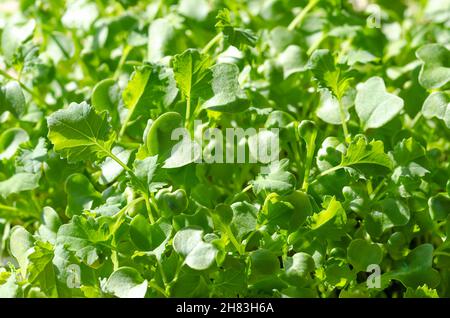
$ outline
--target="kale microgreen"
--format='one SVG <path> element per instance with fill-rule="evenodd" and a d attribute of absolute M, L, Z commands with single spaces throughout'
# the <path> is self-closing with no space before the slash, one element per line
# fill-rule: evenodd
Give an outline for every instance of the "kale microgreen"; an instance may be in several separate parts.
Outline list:
<path fill-rule="evenodd" d="M 238 1 L 146 1 L 66 0 L 54 5 L 41 1 L 3 0 L 0 15 L 0 297 L 450 297 L 450 58 L 448 28 L 448 1 L 375 1 L 368 7 L 366 1 L 278 0 Z"/>

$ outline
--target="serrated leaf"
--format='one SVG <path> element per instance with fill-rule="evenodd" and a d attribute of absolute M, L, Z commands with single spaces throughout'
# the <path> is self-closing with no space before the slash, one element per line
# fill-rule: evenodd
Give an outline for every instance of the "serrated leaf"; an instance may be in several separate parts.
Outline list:
<path fill-rule="evenodd" d="M 107 242 L 110 236 L 109 231 L 103 226 L 105 225 L 90 217 L 86 218 L 75 215 L 70 222 L 70 223 L 62 225 L 59 229 L 57 235 L 56 246 L 63 246 L 68 250 L 74 253 L 82 261 L 87 265 L 90 266 L 97 262 L 102 262 L 101 257 L 104 257 L 107 250 L 102 244 Z"/>
<path fill-rule="evenodd" d="M 211 83 L 214 96 L 206 101 L 203 105 L 203 108 L 221 112 L 226 112 L 231 113 L 243 111 L 249 107 L 250 103 L 244 91 L 240 88 L 238 80 L 239 70 L 237 66 L 233 64 L 222 63 L 214 65 L 211 69 L 212 71 L 212 83 Z"/>
<path fill-rule="evenodd" d="M 7 198 L 9 195 L 31 190 L 35 189 L 39 186 L 40 174 L 36 174 L 32 173 L 22 172 L 23 173 L 18 173 L 14 175 L 8 179 L 0 181 L 0 194 L 3 198 Z"/>
<path fill-rule="evenodd" d="M 183 96 L 189 100 L 197 97 L 203 94 L 205 89 L 209 83 L 211 77 L 211 73 L 209 69 L 211 62 L 210 57 L 194 49 L 188 49 L 182 53 L 174 56 L 172 62 L 175 80 Z"/>
<path fill-rule="evenodd" d="M 108 156 L 114 137 L 110 132 L 110 127 L 108 122 L 106 113 L 97 114 L 91 106 L 84 102 L 80 104 L 71 103 L 67 109 L 58 110 L 47 118 L 47 122 L 49 130 L 48 137 L 53 144 L 55 151 L 59 153 L 71 162 L 90 160 L 96 160 Z"/>
<path fill-rule="evenodd" d="M 393 165 L 391 159 L 384 151 L 384 147 L 383 142 L 374 140 L 368 143 L 366 139 L 362 137 L 358 137 L 351 142 L 345 154 L 342 158 L 340 165 L 342 167 L 350 167 L 358 170 L 364 173 L 377 174 L 392 170 Z"/>
<path fill-rule="evenodd" d="M 270 164 L 267 168 L 270 171 L 261 174 L 254 180 L 250 183 L 254 186 L 253 187 L 255 194 L 258 194 L 262 192 L 268 193 L 275 192 L 281 195 L 290 193 L 294 188 L 296 183 L 296 179 L 294 175 L 286 170 L 288 169 L 289 162 L 287 159 L 283 159 L 280 161 L 276 161 Z"/>

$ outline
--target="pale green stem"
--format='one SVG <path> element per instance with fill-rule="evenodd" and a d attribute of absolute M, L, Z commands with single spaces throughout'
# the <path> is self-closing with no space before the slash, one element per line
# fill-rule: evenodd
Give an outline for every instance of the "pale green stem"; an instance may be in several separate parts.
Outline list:
<path fill-rule="evenodd" d="M 150 281 L 149 283 L 148 281 L 148 286 L 158 291 L 162 294 L 165 295 L 163 296 L 167 298 L 169 297 L 167 293 L 158 285 L 157 284 Z"/>
<path fill-rule="evenodd" d="M 222 39 L 224 33 L 220 32 L 214 38 L 209 41 L 201 51 L 202 54 L 206 54 L 210 49 Z"/>
<path fill-rule="evenodd" d="M 120 74 L 120 72 L 123 66 L 124 65 L 129 54 L 131 52 L 132 46 L 131 46 L 127 44 L 124 48 L 120 59 L 117 67 L 114 74 L 113 79 L 116 80 L 117 80 Z"/>
<path fill-rule="evenodd" d="M 119 132 L 119 141 L 122 138 L 125 132 L 129 122 L 133 114 L 133 110 L 129 108 L 128 113 L 123 124 Z"/>
<path fill-rule="evenodd" d="M 0 203 L 0 209 L 12 212 L 20 213 L 22 212 L 18 209 L 14 207 L 9 207 L 11 206 L 4 205 Z"/>
<path fill-rule="evenodd" d="M 310 171 L 312 164 L 313 159 L 315 150 L 315 140 L 317 135 L 317 131 L 311 139 L 310 142 L 307 146 L 307 155 L 303 180 L 302 189 L 305 192 L 307 192 L 309 184 L 308 180 L 309 178 Z"/>
<path fill-rule="evenodd" d="M 149 219 L 151 224 L 155 223 L 155 221 L 152 212 L 150 203 L 149 198 L 147 194 L 144 194 L 143 196 L 145 200 L 146 207 Z"/>
<path fill-rule="evenodd" d="M 339 111 L 342 124 L 343 131 L 346 143 L 350 143 L 351 141 L 351 139 L 348 130 L 344 108 L 341 101 L 341 98 L 338 97 Z"/>
<path fill-rule="evenodd" d="M 310 0 L 309 2 L 300 12 L 292 21 L 289 25 L 288 28 L 289 31 L 292 31 L 297 27 L 301 25 L 307 14 L 310 10 L 314 8 L 314 6 L 320 1 L 318 0 Z"/>
<path fill-rule="evenodd" d="M 186 114 L 185 127 L 188 128 L 189 128 L 190 124 L 190 120 L 191 106 L 191 98 L 187 96 L 186 97 Z"/>

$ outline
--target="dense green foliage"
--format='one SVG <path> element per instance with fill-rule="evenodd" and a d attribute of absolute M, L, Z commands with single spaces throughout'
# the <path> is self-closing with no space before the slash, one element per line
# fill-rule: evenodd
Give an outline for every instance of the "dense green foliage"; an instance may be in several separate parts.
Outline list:
<path fill-rule="evenodd" d="M 0 297 L 450 297 L 450 50 L 450 2 L 446 0 L 380 0 L 366 8 L 363 1 L 308 0 L 65 0 L 9 0 L 0 2 Z M 173 130 L 184 126 L 195 139 L 208 127 L 279 128 L 280 160 L 269 163 L 210 163 L 182 155 L 183 148 L 170 138 Z M 247 155 L 254 153 L 253 144 L 270 142 L 271 134 L 248 138 Z M 207 151 L 218 141 L 211 137 L 204 146 Z"/>

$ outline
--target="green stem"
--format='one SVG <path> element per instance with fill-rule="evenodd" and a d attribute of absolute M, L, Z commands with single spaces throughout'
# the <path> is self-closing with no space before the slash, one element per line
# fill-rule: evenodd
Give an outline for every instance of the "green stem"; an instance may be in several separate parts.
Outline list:
<path fill-rule="evenodd" d="M 167 278 L 165 274 L 164 269 L 159 259 L 156 259 L 158 268 L 160 272 L 161 277 L 164 285 L 165 291 L 168 292 Z"/>
<path fill-rule="evenodd" d="M 307 155 L 303 180 L 302 189 L 305 192 L 307 192 L 309 184 L 308 180 L 309 178 L 310 171 L 315 151 L 315 140 L 317 136 L 317 131 L 316 131 L 310 140 L 310 142 L 307 146 Z"/>
<path fill-rule="evenodd" d="M 209 41 L 201 51 L 202 54 L 206 54 L 210 49 L 222 39 L 224 33 L 220 32 L 214 38 Z"/>
<path fill-rule="evenodd" d="M 156 203 L 156 199 L 154 193 L 155 192 L 151 192 L 150 194 L 151 200 L 150 202 L 153 208 L 157 213 L 159 215 L 160 215 L 160 211 Z"/>
<path fill-rule="evenodd" d="M 165 290 L 163 290 L 160 286 L 155 283 L 150 281 L 149 283 L 148 281 L 148 286 L 156 290 L 162 294 L 165 295 L 163 296 L 167 298 L 169 297 Z"/>
<path fill-rule="evenodd" d="M 320 38 L 315 41 L 308 50 L 307 53 L 308 56 L 310 56 L 320 45 L 327 37 L 328 35 L 328 33 L 323 33 Z"/>
<path fill-rule="evenodd" d="M 341 98 L 338 97 L 339 110 L 342 126 L 345 139 L 346 143 L 350 143 L 351 141 L 351 139 L 348 130 L 344 108 L 342 104 Z"/>
<path fill-rule="evenodd" d="M 125 132 L 129 122 L 133 114 L 134 110 L 135 109 L 130 109 L 129 108 L 128 113 L 120 130 L 119 133 L 118 139 L 121 140 Z"/>
<path fill-rule="evenodd" d="M 250 188 L 251 190 L 253 186 L 254 185 L 250 184 L 241 191 L 235 194 L 231 199 L 232 200 L 226 201 L 229 203 L 233 202 L 237 197 L 246 192 L 250 190 Z"/>
<path fill-rule="evenodd" d="M 228 224 L 224 224 L 211 210 L 207 209 L 208 214 L 209 214 L 214 221 L 214 223 L 218 223 L 220 227 L 224 233 L 241 256 L 244 253 L 242 244 L 238 242 L 229 225 Z"/>
<path fill-rule="evenodd" d="M 297 147 L 296 143 L 289 142 L 288 147 L 290 150 L 291 155 L 294 159 L 297 167 L 297 174 L 298 180 L 301 180 L 302 176 L 301 175 L 301 169 L 302 167 L 300 154 Z"/>
<path fill-rule="evenodd" d="M 124 48 L 120 59 L 117 67 L 113 76 L 113 80 L 117 80 L 120 74 L 120 72 L 123 66 L 124 65 L 129 54 L 131 52 L 132 46 L 131 46 L 127 44 Z"/>
<path fill-rule="evenodd" d="M 226 234 L 230 241 L 236 249 L 240 255 L 243 255 L 244 253 L 242 244 L 238 242 L 236 238 L 232 232 L 230 227 L 227 225 L 222 226 L 224 227 Z"/>
<path fill-rule="evenodd" d="M 314 8 L 314 6 L 320 1 L 318 0 L 310 0 L 309 2 L 300 12 L 292 21 L 289 25 L 288 28 L 289 31 L 292 31 L 297 27 L 301 25 L 304 19 L 309 11 Z"/>
<path fill-rule="evenodd" d="M 0 209 L 8 211 L 17 213 L 21 213 L 22 212 L 18 209 L 14 207 L 9 207 L 11 206 L 4 205 L 0 203 Z"/>
<path fill-rule="evenodd" d="M 131 175 L 135 177 L 135 175 L 131 168 L 130 168 L 116 156 L 110 151 L 102 147 L 108 154 L 108 156 L 109 156 L 128 172 Z"/>
<path fill-rule="evenodd" d="M 150 203 L 149 198 L 147 194 L 144 194 L 143 196 L 145 200 L 146 207 L 149 219 L 151 224 L 155 223 L 155 221 L 152 212 Z"/>
<path fill-rule="evenodd" d="M 422 111 L 419 111 L 413 119 L 410 125 L 410 129 L 413 129 L 414 127 L 421 118 L 422 116 Z"/>
<path fill-rule="evenodd" d="M 319 178 L 336 171 L 344 167 L 339 165 L 334 167 L 333 167 L 324 171 L 317 176 L 317 178 Z"/>
<path fill-rule="evenodd" d="M 190 121 L 191 107 L 191 98 L 187 96 L 186 99 L 186 114 L 185 127 L 188 129 L 190 125 Z"/>
<path fill-rule="evenodd" d="M 373 200 L 377 195 L 380 190 L 381 190 L 385 183 L 384 180 L 383 181 L 379 183 L 375 189 L 374 189 L 370 195 L 372 199 Z"/>
<path fill-rule="evenodd" d="M 436 255 L 440 255 L 450 257 L 450 253 L 446 252 L 441 252 L 439 251 L 432 254 Z"/>

